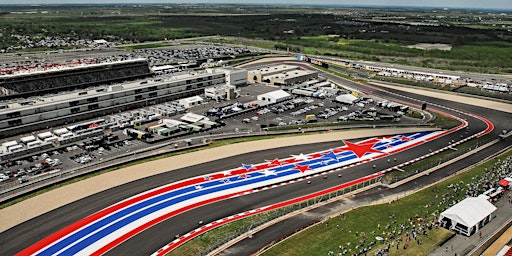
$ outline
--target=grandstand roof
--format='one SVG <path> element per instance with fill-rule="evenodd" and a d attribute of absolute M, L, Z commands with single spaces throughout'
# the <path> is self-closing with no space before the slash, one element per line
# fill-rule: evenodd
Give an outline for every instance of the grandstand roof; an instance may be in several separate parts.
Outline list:
<path fill-rule="evenodd" d="M 96 63 L 96 60 L 86 60 L 82 62 L 77 62 L 57 63 L 51 64 L 44 66 L 20 67 L 21 68 L 8 69 L 0 70 L 0 79 L 5 78 L 19 77 L 40 74 L 56 72 L 78 69 L 94 67 L 98 67 L 115 64 L 135 62 L 142 61 L 147 61 L 143 58 L 135 58 L 137 59 L 122 60 L 111 62 L 104 62 Z"/>

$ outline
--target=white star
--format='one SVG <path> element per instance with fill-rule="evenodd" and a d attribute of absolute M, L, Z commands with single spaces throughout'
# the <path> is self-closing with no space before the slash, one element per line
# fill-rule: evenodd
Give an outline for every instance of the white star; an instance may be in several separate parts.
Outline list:
<path fill-rule="evenodd" d="M 380 139 L 380 142 L 384 143 L 388 143 L 393 142 L 393 139 L 391 138 L 382 137 L 384 138 Z"/>
<path fill-rule="evenodd" d="M 225 176 L 227 176 L 231 175 L 231 171 L 227 170 L 225 171 L 224 171 L 221 173 Z"/>
<path fill-rule="evenodd" d="M 331 161 L 327 160 L 325 160 L 321 162 L 323 166 L 324 165 L 329 165 L 330 163 L 329 162 Z"/>
<path fill-rule="evenodd" d="M 261 173 L 265 175 L 265 177 L 272 175 L 278 176 L 277 175 L 275 171 L 266 169 L 267 170 L 265 170 L 262 172 Z"/>
<path fill-rule="evenodd" d="M 290 155 L 296 159 L 294 160 L 304 161 L 308 160 L 313 157 L 311 157 L 307 155 L 305 155 L 302 153 L 298 154 L 300 155 Z"/>
<path fill-rule="evenodd" d="M 199 190 L 203 188 L 201 185 L 195 185 L 195 189 Z"/>

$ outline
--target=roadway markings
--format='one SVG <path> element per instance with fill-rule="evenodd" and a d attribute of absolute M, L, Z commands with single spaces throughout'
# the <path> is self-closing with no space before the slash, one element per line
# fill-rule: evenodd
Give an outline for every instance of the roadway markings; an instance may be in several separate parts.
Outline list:
<path fill-rule="evenodd" d="M 355 143 L 347 143 L 341 147 L 308 155 L 314 158 L 301 161 L 294 157 L 255 165 L 251 168 L 240 168 L 188 179 L 153 189 L 125 200 L 75 223 L 29 247 L 22 251 L 19 255 L 30 254 L 35 255 L 47 252 L 74 253 L 86 252 L 92 255 L 100 254 L 107 251 L 140 232 L 168 218 L 200 206 L 232 197 L 261 191 L 289 184 L 328 173 L 342 170 L 407 149 L 455 131 L 455 129 L 443 132 L 430 132 L 395 136 L 386 139 L 382 142 L 378 137 Z M 183 241 L 192 236 L 179 237 L 179 241 Z M 201 233 L 203 229 L 199 229 L 193 235 Z M 139 216 L 135 222 L 131 216 Z M 402 140 L 404 136 L 411 139 Z M 212 228 L 216 225 L 206 226 L 202 226 Z M 200 185 L 201 189 L 197 189 L 196 185 Z M 380 172 L 374 175 L 384 175 Z M 315 197 L 320 194 L 314 192 Z M 105 224 L 97 225 L 103 221 Z"/>

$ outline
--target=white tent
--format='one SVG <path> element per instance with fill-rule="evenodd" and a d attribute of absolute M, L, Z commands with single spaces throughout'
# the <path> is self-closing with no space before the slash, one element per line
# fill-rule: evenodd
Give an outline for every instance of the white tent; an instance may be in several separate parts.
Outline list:
<path fill-rule="evenodd" d="M 441 213 L 439 218 L 441 222 L 447 228 L 468 236 L 477 232 L 478 232 L 479 228 L 492 220 L 492 215 L 497 209 L 494 205 L 482 197 L 468 197 L 460 202 Z"/>
<path fill-rule="evenodd" d="M 193 108 L 191 107 L 197 106 L 202 104 L 204 100 L 199 96 L 194 96 L 192 97 L 186 98 L 178 100 L 178 103 L 184 107 L 188 109 L 189 108 Z"/>
<path fill-rule="evenodd" d="M 204 116 L 193 113 L 190 112 L 184 115 L 184 116 L 179 119 L 181 120 L 190 123 L 196 123 L 202 120 L 207 119 L 209 119 Z"/>
<path fill-rule="evenodd" d="M 276 103 L 281 102 L 287 100 L 291 98 L 291 95 L 283 90 L 275 90 L 277 91 L 272 91 L 267 93 L 258 95 L 257 98 L 259 100 L 268 102 L 272 103 Z"/>
<path fill-rule="evenodd" d="M 336 97 L 336 101 L 340 103 L 349 104 L 353 104 L 358 98 L 355 96 L 351 94 L 343 94 L 345 95 L 340 95 Z"/>

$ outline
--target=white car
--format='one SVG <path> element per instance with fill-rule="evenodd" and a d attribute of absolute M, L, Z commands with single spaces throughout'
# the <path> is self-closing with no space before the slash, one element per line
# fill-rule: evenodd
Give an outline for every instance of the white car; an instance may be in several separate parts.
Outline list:
<path fill-rule="evenodd" d="M 29 181 L 28 176 L 24 175 L 26 176 L 23 176 L 19 178 L 18 179 L 19 183 L 29 182 L 27 181 Z"/>

